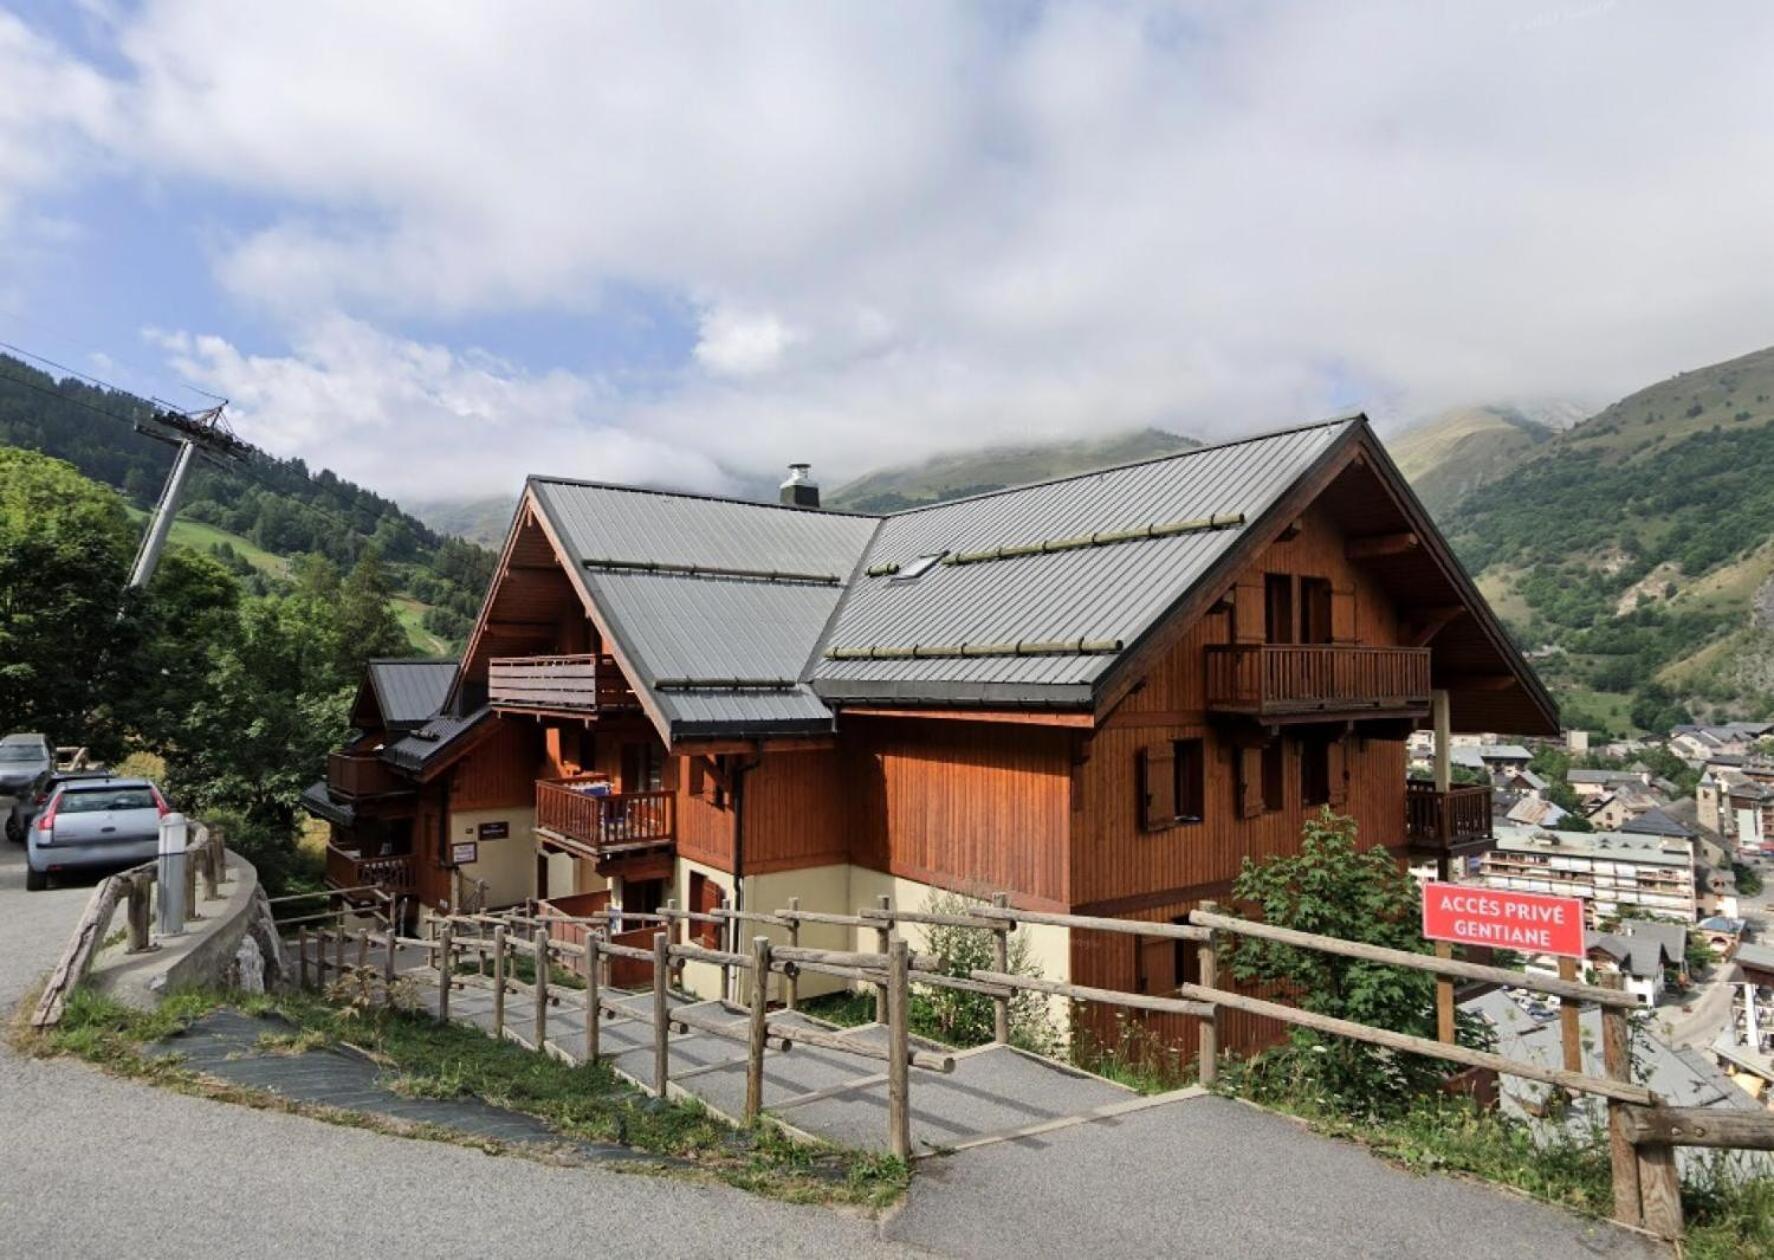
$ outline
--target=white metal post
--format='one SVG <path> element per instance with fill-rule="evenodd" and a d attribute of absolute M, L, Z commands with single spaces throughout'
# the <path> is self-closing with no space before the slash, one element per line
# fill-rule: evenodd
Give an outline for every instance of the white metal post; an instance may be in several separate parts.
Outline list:
<path fill-rule="evenodd" d="M 157 881 L 159 894 L 158 927 L 161 936 L 181 935 L 184 930 L 188 829 L 187 819 L 182 813 L 171 812 L 161 817 L 159 833 Z"/>

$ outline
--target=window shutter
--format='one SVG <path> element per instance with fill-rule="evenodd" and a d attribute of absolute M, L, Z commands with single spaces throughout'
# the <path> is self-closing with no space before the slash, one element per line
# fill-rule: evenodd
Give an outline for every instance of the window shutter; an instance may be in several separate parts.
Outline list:
<path fill-rule="evenodd" d="M 1348 796 L 1347 773 L 1347 746 L 1346 741 L 1340 739 L 1329 742 L 1327 749 L 1329 804 L 1333 806 L 1341 806 L 1346 804 Z"/>
<path fill-rule="evenodd" d="M 1170 994 L 1176 987 L 1173 941 L 1169 939 L 1139 937 L 1139 964 L 1140 978 L 1144 983 L 1143 993 L 1160 996 Z"/>
<path fill-rule="evenodd" d="M 1263 810 L 1262 749 L 1258 747 L 1242 747 L 1235 750 L 1238 768 L 1238 803 L 1241 817 L 1248 818 L 1261 814 Z"/>
<path fill-rule="evenodd" d="M 1176 815 L 1174 753 L 1171 743 L 1160 743 L 1141 748 L 1140 755 L 1141 820 L 1145 830 L 1154 831 L 1173 826 Z"/>
<path fill-rule="evenodd" d="M 1352 643 L 1356 641 L 1355 613 L 1355 591 L 1351 588 L 1333 589 L 1331 604 L 1331 638 L 1334 643 Z"/>
<path fill-rule="evenodd" d="M 1235 641 L 1241 643 L 1262 643 L 1265 638 L 1266 612 L 1264 586 L 1260 575 L 1253 578 L 1239 581 L 1234 590 L 1233 635 Z"/>

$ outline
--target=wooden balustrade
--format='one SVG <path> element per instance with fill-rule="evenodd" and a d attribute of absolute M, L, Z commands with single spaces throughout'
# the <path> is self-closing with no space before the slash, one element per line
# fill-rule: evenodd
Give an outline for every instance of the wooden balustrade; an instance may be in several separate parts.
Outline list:
<path fill-rule="evenodd" d="M 1346 645 L 1237 644 L 1208 646 L 1206 698 L 1209 709 L 1268 718 L 1336 717 L 1378 713 L 1405 715 L 1427 713 L 1430 701 L 1430 657 L 1428 648 Z"/>
<path fill-rule="evenodd" d="M 600 779 L 541 780 L 536 783 L 536 826 L 540 830 L 551 832 L 569 842 L 599 852 L 620 847 L 648 847 L 672 843 L 675 838 L 675 805 L 673 792 L 663 790 L 595 795 L 584 789 Z"/>
<path fill-rule="evenodd" d="M 414 790 L 414 784 L 398 776 L 394 769 L 372 752 L 357 753 L 336 751 L 328 754 L 327 783 L 329 791 L 338 796 L 358 799 Z"/>
<path fill-rule="evenodd" d="M 1407 841 L 1414 848 L 1438 851 L 1489 840 L 1493 835 L 1492 790 L 1488 785 L 1460 785 L 1441 793 L 1430 783 L 1412 781 L 1407 783 L 1405 811 Z"/>
<path fill-rule="evenodd" d="M 611 656 L 604 653 L 522 657 L 493 657 L 488 664 L 488 697 L 493 706 L 576 712 L 631 711 L 639 708 L 637 697 Z"/>
<path fill-rule="evenodd" d="M 329 844 L 326 854 L 325 879 L 329 887 L 336 889 L 357 889 L 372 887 L 398 893 L 413 892 L 416 888 L 416 870 L 414 854 L 404 854 L 363 857 L 356 851 Z"/>

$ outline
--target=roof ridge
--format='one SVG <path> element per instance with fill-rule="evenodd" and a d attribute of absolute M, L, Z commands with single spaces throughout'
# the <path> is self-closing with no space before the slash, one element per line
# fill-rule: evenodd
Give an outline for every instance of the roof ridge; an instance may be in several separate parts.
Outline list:
<path fill-rule="evenodd" d="M 832 508 L 801 506 L 699 492 L 683 491 L 602 481 L 536 474 L 530 474 L 526 479 L 526 486 L 537 483 L 569 486 L 578 488 L 615 491 L 708 502 L 724 503 L 747 507 L 806 514 L 817 517 L 840 517 L 856 519 L 880 520 L 880 514 Z"/>
<path fill-rule="evenodd" d="M 1144 466 L 1184 459 L 1249 443 L 1287 436 L 1319 428 L 1340 426 L 1367 419 L 1365 412 L 1358 409 L 1321 420 L 1250 434 L 1216 443 L 1200 445 L 1166 455 L 1149 457 L 977 493 L 934 503 L 922 504 L 885 514 L 882 518 L 888 520 L 984 499 L 1011 494 Z"/>

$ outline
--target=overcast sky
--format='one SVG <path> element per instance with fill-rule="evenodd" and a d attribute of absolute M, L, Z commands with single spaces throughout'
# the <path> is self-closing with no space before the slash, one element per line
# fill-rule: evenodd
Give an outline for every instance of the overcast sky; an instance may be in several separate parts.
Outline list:
<path fill-rule="evenodd" d="M 828 486 L 881 463 L 993 441 L 1160 426 L 1214 439 L 1358 407 L 1390 421 L 1465 402 L 1570 398 L 1599 403 L 1664 376 L 1774 342 L 1774 4 L 1632 0 L 1113 4 L 469 3 L 44 1 L 0 8 L 0 339 L 193 407 L 187 384 L 227 395 L 238 430 L 256 442 L 409 499 L 513 492 L 529 470 L 719 490 L 808 458 Z"/>

